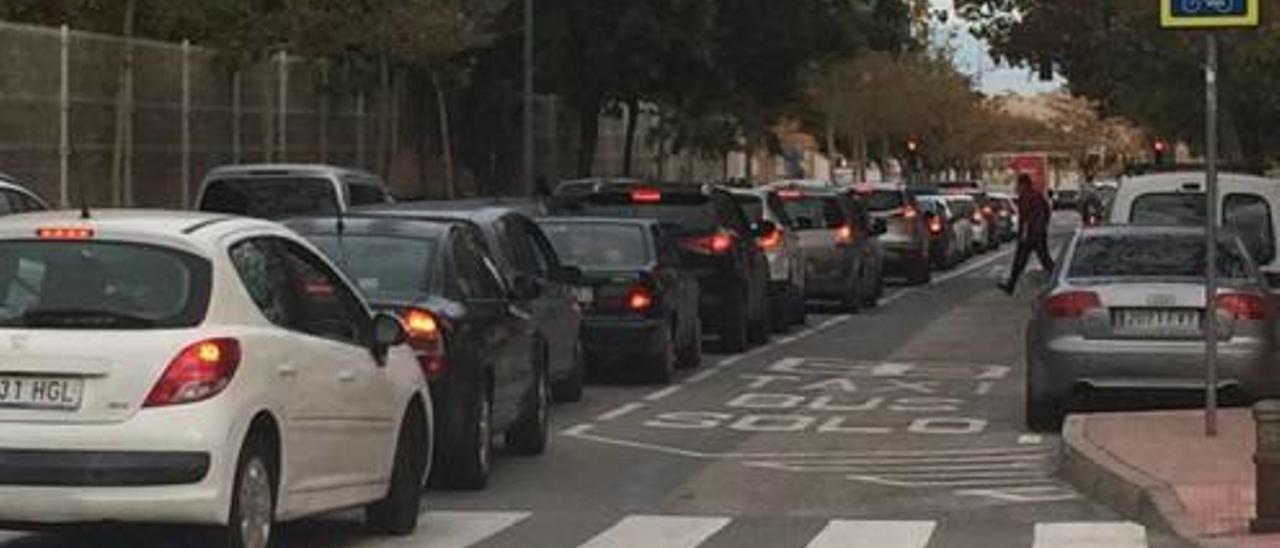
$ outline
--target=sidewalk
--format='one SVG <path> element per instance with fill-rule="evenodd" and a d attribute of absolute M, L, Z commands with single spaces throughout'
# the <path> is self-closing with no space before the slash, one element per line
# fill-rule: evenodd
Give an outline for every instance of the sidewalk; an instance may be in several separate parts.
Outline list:
<path fill-rule="evenodd" d="M 1064 474 L 1082 491 L 1145 525 L 1162 527 L 1205 547 L 1280 548 L 1280 534 L 1249 535 L 1249 521 L 1254 515 L 1254 423 L 1249 409 L 1221 410 L 1219 437 L 1211 439 L 1204 436 L 1203 411 L 1174 411 L 1072 415 L 1064 428 Z"/>

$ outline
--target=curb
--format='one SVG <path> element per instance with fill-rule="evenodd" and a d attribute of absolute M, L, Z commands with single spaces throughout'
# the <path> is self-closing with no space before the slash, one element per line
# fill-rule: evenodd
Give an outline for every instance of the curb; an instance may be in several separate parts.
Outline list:
<path fill-rule="evenodd" d="M 1170 486 L 1119 460 L 1087 438 L 1085 431 L 1088 417 L 1083 415 L 1070 415 L 1065 422 L 1062 436 L 1064 454 L 1061 471 L 1066 480 L 1087 496 L 1148 527 L 1165 530 L 1200 548 L 1232 548 L 1231 544 L 1198 536 L 1185 509 Z"/>

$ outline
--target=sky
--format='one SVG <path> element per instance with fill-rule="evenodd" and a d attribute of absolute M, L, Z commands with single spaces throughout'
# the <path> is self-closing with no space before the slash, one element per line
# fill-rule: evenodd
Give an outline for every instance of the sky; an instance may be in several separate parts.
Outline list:
<path fill-rule="evenodd" d="M 951 13 L 948 25 L 938 36 L 952 36 L 953 44 L 957 49 L 956 65 L 963 73 L 977 77 L 981 91 L 994 95 L 1011 92 L 1021 94 L 1031 94 L 1059 89 L 1065 83 L 1059 79 L 1051 82 L 1041 82 L 1035 73 L 1030 70 L 999 65 L 989 56 L 987 44 L 973 36 L 967 29 L 967 23 L 955 13 L 952 0 L 930 0 L 934 9 L 945 9 Z"/>

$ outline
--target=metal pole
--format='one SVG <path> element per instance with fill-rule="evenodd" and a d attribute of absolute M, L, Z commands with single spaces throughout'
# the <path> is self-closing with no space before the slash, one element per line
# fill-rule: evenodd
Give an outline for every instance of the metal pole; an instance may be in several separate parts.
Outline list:
<path fill-rule="evenodd" d="M 60 31 L 61 48 L 60 55 L 59 136 L 59 204 L 61 208 L 69 208 L 69 160 L 70 152 L 69 129 L 70 99 L 69 64 L 70 33 L 68 25 L 62 25 Z"/>
<path fill-rule="evenodd" d="M 1218 279 L 1217 264 L 1218 216 L 1217 129 L 1217 84 L 1218 56 L 1216 35 L 1211 31 L 1206 34 L 1207 58 L 1205 74 L 1206 90 L 1206 259 L 1206 306 L 1205 311 L 1206 350 L 1205 435 L 1214 438 L 1218 432 L 1217 417 L 1217 359 L 1218 333 L 1217 300 Z"/>
<path fill-rule="evenodd" d="M 534 186 L 534 84 L 534 0 L 524 0 L 524 71 L 523 110 L 523 160 L 522 195 L 533 195 Z"/>
<path fill-rule="evenodd" d="M 181 179 L 182 189 L 181 196 L 183 208 L 190 207 L 191 203 L 190 197 L 191 185 L 191 126 L 190 122 L 191 106 L 190 40 L 183 40 L 181 47 L 181 77 L 182 81 L 181 92 Z"/>
<path fill-rule="evenodd" d="M 278 109 L 278 160 L 282 162 L 286 161 L 287 157 L 288 133 L 288 100 L 289 80 L 288 55 L 285 50 L 278 53 Z"/>

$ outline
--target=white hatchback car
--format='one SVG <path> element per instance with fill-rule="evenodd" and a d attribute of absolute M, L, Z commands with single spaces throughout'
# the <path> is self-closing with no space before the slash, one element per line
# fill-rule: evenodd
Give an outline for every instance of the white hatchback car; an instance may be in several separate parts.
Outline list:
<path fill-rule="evenodd" d="M 392 535 L 414 531 L 431 451 L 432 408 L 425 379 L 396 316 L 374 315 L 343 275 L 298 235 L 274 223 L 229 216 L 189 212 L 95 211 L 90 218 L 66 211 L 0 218 L 0 508 L 0 522 L 18 526 L 72 523 L 130 522 L 215 525 L 218 546 L 264 548 L 269 544 L 276 522 L 363 504 L 372 530 Z"/>

